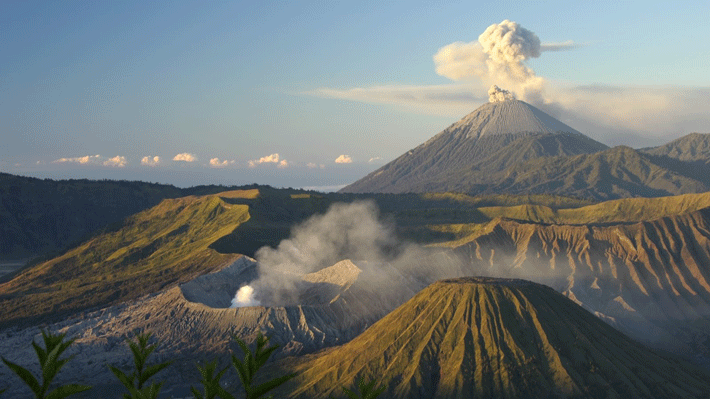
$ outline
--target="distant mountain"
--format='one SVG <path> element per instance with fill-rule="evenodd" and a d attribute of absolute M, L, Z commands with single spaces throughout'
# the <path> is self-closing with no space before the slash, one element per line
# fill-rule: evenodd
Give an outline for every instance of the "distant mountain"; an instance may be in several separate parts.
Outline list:
<path fill-rule="evenodd" d="M 604 397 L 663 398 L 677 397 L 692 398 L 707 397 L 710 387 L 707 373 L 681 361 L 665 357 L 633 341 L 549 287 L 522 280 L 479 278 L 460 278 L 432 284 L 348 343 L 307 357 L 291 369 L 297 373 L 291 397 L 308 398 L 325 398 L 338 391 L 340 386 L 351 387 L 358 378 L 376 381 L 389 387 L 383 396 L 389 398 L 530 398 L 553 397 L 597 398 Z"/>
<path fill-rule="evenodd" d="M 491 184 L 479 191 L 484 193 L 495 192 L 504 192 L 514 194 L 535 194 L 552 193 L 559 195 L 600 200 L 634 197 L 655 197 L 705 192 L 710 190 L 710 179 L 706 176 L 693 176 L 694 172 L 680 164 L 672 164 L 624 146 L 619 146 L 603 151 L 584 155 L 537 158 L 517 163 L 504 171 L 494 175 Z"/>
<path fill-rule="evenodd" d="M 665 156 L 683 161 L 699 162 L 706 163 L 710 162 L 710 134 L 692 133 L 663 145 L 639 150 L 647 154 Z"/>
<path fill-rule="evenodd" d="M 637 150 L 622 146 L 610 148 L 587 137 L 529 104 L 515 99 L 486 104 L 421 145 L 343 189 L 343 193 L 461 192 L 473 195 L 507 194 L 551 194 L 598 200 L 634 197 L 653 197 L 710 191 L 710 166 L 699 169 L 696 164 L 710 162 L 710 138 L 706 135 L 692 134 L 661 147 Z"/>

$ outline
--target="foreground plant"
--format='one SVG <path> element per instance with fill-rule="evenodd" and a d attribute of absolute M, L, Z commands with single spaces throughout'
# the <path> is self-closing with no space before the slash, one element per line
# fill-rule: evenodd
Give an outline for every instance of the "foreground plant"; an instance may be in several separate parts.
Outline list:
<path fill-rule="evenodd" d="M 44 349 L 33 341 L 32 345 L 37 355 L 42 373 L 42 380 L 41 384 L 35 376 L 28 370 L 2 357 L 3 363 L 22 379 L 25 384 L 31 389 L 37 399 L 59 399 L 88 390 L 91 386 L 72 384 L 60 386 L 49 392 L 50 385 L 60 369 L 75 356 L 59 359 L 62 354 L 74 341 L 74 339 L 66 341 L 64 339 L 66 334 L 53 334 L 49 332 L 41 331 L 44 344 Z"/>
<path fill-rule="evenodd" d="M 236 336 L 233 337 L 244 353 L 244 359 L 240 360 L 232 353 L 232 363 L 238 374 L 243 385 L 246 399 L 258 399 L 263 397 L 267 393 L 295 377 L 295 374 L 289 374 L 275 378 L 258 385 L 254 386 L 254 378 L 259 369 L 265 364 L 271 355 L 278 347 L 278 345 L 267 346 L 269 339 L 259 332 L 257 337 L 255 350 L 253 353 L 247 344 Z"/>
<path fill-rule="evenodd" d="M 147 366 L 147 360 L 157 347 L 157 344 L 148 345 L 152 333 L 142 333 L 137 336 L 135 341 L 127 341 L 134 358 L 134 364 L 135 368 L 132 373 L 128 375 L 116 367 L 108 366 L 114 374 L 130 393 L 122 395 L 124 399 L 156 399 L 161 388 L 164 382 L 146 384 L 149 379 L 170 365 L 172 361 L 156 364 L 151 366 Z"/>
<path fill-rule="evenodd" d="M 196 399 L 214 399 L 218 397 L 224 399 L 235 399 L 232 395 L 220 386 L 220 380 L 228 368 L 228 366 L 215 374 L 217 367 L 217 359 L 201 367 L 198 363 L 197 367 L 201 376 L 201 382 L 204 388 L 204 393 L 202 394 L 195 388 L 191 386 L 191 391 Z"/>
<path fill-rule="evenodd" d="M 378 397 L 386 388 L 386 386 L 382 385 L 376 388 L 375 387 L 376 382 L 374 380 L 367 383 L 364 382 L 364 378 L 361 378 L 357 384 L 357 388 L 358 392 L 348 389 L 344 387 L 342 389 L 349 399 L 374 399 Z"/>

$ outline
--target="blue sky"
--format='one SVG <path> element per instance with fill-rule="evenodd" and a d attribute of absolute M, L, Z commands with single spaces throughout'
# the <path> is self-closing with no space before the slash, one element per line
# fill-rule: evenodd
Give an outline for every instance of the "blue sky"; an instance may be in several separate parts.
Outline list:
<path fill-rule="evenodd" d="M 456 80 L 438 73 L 433 57 L 442 48 L 456 42 L 473 43 L 491 25 L 507 19 L 534 33 L 543 44 L 572 43 L 562 51 L 549 51 L 523 61 L 544 83 L 544 98 L 537 105 L 586 134 L 610 145 L 624 144 L 636 147 L 657 144 L 693 131 L 710 132 L 710 28 L 707 22 L 707 1 L 673 3 L 663 2 L 426 2 L 347 2 L 325 1 L 273 2 L 144 2 L 86 2 L 6 1 L 0 22 L 0 171 L 31 176 L 138 179 L 182 185 L 263 183 L 279 186 L 330 186 L 350 183 L 431 137 L 484 102 L 489 81 L 472 75 Z"/>

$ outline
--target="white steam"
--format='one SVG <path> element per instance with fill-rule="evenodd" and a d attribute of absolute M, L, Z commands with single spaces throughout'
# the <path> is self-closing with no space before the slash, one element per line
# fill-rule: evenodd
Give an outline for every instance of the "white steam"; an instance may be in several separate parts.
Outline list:
<path fill-rule="evenodd" d="M 255 290 L 249 285 L 244 285 L 237 291 L 233 299 L 232 299 L 230 308 L 246 307 L 253 306 L 259 306 L 260 302 L 254 298 L 254 294 Z"/>
<path fill-rule="evenodd" d="M 514 100 L 515 97 L 510 91 L 499 88 L 497 85 L 493 85 L 488 92 L 489 98 L 489 102 L 493 103 L 505 101 L 510 100 Z"/>
<path fill-rule="evenodd" d="M 399 240 L 392 225 L 380 220 L 377 206 L 372 202 L 334 203 L 325 214 L 313 216 L 293 229 L 291 237 L 280 242 L 276 248 L 263 247 L 256 252 L 258 278 L 238 290 L 232 302 L 232 307 L 255 306 L 290 306 L 305 303 L 312 287 L 305 275 L 328 268 L 343 260 L 351 260 L 360 271 L 356 278 L 358 298 L 367 304 L 364 312 L 377 313 L 384 309 L 391 310 L 405 301 L 429 284 L 441 279 L 475 275 L 527 278 L 544 283 L 554 277 L 556 272 L 544 264 L 526 269 L 516 268 L 515 253 L 509 256 L 497 254 L 498 262 L 493 264 L 484 261 L 479 253 L 457 252 L 442 248 L 426 248 Z M 331 275 L 331 271 L 325 272 L 335 281 L 339 276 Z M 548 270 L 544 274 L 536 275 L 540 270 Z"/>

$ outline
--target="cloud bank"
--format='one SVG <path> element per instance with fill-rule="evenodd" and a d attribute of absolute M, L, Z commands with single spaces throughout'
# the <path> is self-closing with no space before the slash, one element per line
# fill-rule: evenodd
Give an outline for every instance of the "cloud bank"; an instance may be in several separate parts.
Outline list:
<path fill-rule="evenodd" d="M 160 164 L 162 159 L 158 156 L 152 156 L 154 157 L 148 156 L 144 156 L 141 160 L 141 164 L 147 166 L 154 167 Z"/>
<path fill-rule="evenodd" d="M 102 157 L 98 154 L 94 155 L 90 155 L 79 157 L 68 157 L 56 159 L 51 163 L 73 163 L 83 165 L 101 165 L 111 167 L 125 167 L 127 164 L 127 160 L 125 156 L 116 155 L 115 157 L 109 158 Z"/>
<path fill-rule="evenodd" d="M 252 168 L 256 167 L 257 165 L 264 164 L 271 164 L 269 163 L 275 164 L 280 168 L 285 168 L 289 166 L 289 162 L 285 159 L 281 159 L 278 153 L 274 153 L 267 156 L 262 157 L 257 160 L 248 160 L 248 166 Z"/>
<path fill-rule="evenodd" d="M 235 161 L 233 160 L 225 160 L 221 161 L 219 158 L 215 157 L 215 158 L 210 159 L 209 163 L 211 167 L 216 168 L 222 168 L 230 165 L 235 163 Z"/>
<path fill-rule="evenodd" d="M 87 164 L 98 163 L 101 157 L 102 156 L 98 155 L 89 155 L 81 157 L 65 158 L 60 158 L 52 162 L 54 163 L 70 163 Z"/>
<path fill-rule="evenodd" d="M 105 161 L 103 163 L 104 166 L 117 167 L 125 167 L 127 163 L 126 157 L 122 156 L 118 156 L 118 155 Z"/>
<path fill-rule="evenodd" d="M 348 155 L 342 154 L 336 158 L 334 162 L 340 164 L 348 164 L 353 162 L 352 158 Z"/>
<path fill-rule="evenodd" d="M 185 152 L 186 153 L 180 153 L 176 155 L 173 157 L 173 161 L 178 161 L 191 163 L 197 161 L 197 157 L 193 154 Z"/>

